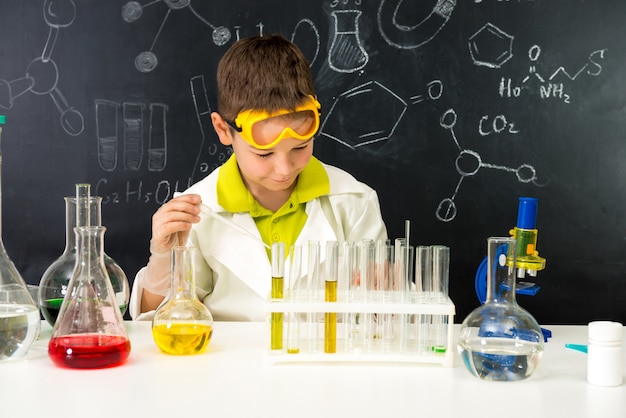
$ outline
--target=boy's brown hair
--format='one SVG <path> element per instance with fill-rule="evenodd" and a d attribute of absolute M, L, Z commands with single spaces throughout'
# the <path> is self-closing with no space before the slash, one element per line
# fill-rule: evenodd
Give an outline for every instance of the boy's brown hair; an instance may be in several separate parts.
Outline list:
<path fill-rule="evenodd" d="M 281 35 L 269 35 L 243 38 L 232 45 L 219 62 L 217 72 L 218 110 L 223 119 L 232 121 L 241 111 L 249 109 L 263 109 L 269 112 L 285 109 L 292 110 L 303 102 L 307 95 L 316 95 L 308 60 L 297 46 Z"/>

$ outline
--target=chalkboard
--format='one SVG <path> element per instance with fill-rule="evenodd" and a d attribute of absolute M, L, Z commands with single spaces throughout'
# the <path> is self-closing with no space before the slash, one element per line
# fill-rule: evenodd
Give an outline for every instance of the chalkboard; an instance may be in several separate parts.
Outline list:
<path fill-rule="evenodd" d="M 45 268 L 63 252 L 65 237 L 64 196 L 73 195 L 76 182 L 89 182 L 94 195 L 101 195 L 106 252 L 122 266 L 130 280 L 147 260 L 152 214 L 165 201 L 221 164 L 231 152 L 218 143 L 208 115 L 216 109 L 215 76 L 218 59 L 237 38 L 258 34 L 281 33 L 298 44 L 310 60 L 324 114 L 314 153 L 323 161 L 344 168 L 377 190 L 391 238 L 403 237 L 405 220 L 410 220 L 412 245 L 444 244 L 451 247 L 450 292 L 460 322 L 478 303 L 474 290 L 474 273 L 485 254 L 487 236 L 506 236 L 515 225 L 519 196 L 539 198 L 537 250 L 548 262 L 535 281 L 542 288 L 536 296 L 519 296 L 517 301 L 543 324 L 584 323 L 597 319 L 626 320 L 626 216 L 626 97 L 625 22 L 626 2 L 619 0 L 596 1 L 498 0 L 322 0 L 240 0 L 218 1 L 166 0 L 156 1 L 0 0 L 0 112 L 8 116 L 2 139 L 3 243 L 27 282 L 37 284 Z"/>

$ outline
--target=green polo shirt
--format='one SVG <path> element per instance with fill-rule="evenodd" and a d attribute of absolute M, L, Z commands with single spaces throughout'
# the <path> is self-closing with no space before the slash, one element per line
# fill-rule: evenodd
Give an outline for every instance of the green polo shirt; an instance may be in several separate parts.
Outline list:
<path fill-rule="evenodd" d="M 288 200 L 276 212 L 266 209 L 258 203 L 246 187 L 239 171 L 234 153 L 220 169 L 217 181 L 217 201 L 227 211 L 235 213 L 248 212 L 252 216 L 264 242 L 271 246 L 275 242 L 284 242 L 288 253 L 290 246 L 294 244 L 307 219 L 305 203 L 330 192 L 330 184 L 328 176 L 321 162 L 313 156 L 298 177 L 296 185 Z"/>

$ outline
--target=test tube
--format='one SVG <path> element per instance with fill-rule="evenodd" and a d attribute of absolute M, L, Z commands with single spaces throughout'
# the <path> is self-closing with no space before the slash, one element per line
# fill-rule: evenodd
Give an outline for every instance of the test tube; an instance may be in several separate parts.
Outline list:
<path fill-rule="evenodd" d="M 434 245 L 432 248 L 432 278 L 432 289 L 435 299 L 440 300 L 444 300 L 448 297 L 449 275 L 449 263 L 450 251 L 449 247 L 441 245 Z"/>
<path fill-rule="evenodd" d="M 376 242 L 375 255 L 375 287 L 378 298 L 384 301 L 391 297 L 390 291 L 392 290 L 393 276 L 392 270 L 394 249 L 390 244 L 390 240 L 379 240 Z"/>
<path fill-rule="evenodd" d="M 302 247 L 298 245 L 293 245 L 290 247 L 289 260 L 289 283 L 288 287 L 289 291 L 289 299 L 291 302 L 303 300 L 302 265 Z M 297 312 L 288 312 L 287 337 L 287 354 L 296 354 L 300 352 L 300 314 Z"/>
<path fill-rule="evenodd" d="M 320 243 L 317 241 L 308 241 L 308 246 L 307 278 L 307 282 L 310 301 L 315 302 L 320 300 L 320 290 L 321 286 L 319 274 L 320 264 Z"/>
<path fill-rule="evenodd" d="M 349 302 L 351 298 L 350 292 L 353 286 L 351 286 L 354 272 L 353 265 L 355 259 L 354 256 L 354 244 L 349 241 L 343 241 L 338 247 L 338 298 L 346 302 Z"/>
<path fill-rule="evenodd" d="M 432 248 L 432 260 L 433 258 L 432 268 L 433 300 L 438 303 L 443 303 L 447 300 L 448 294 L 449 272 L 449 257 L 450 251 L 449 247 L 441 245 L 434 245 Z M 432 327 L 433 339 L 433 344 L 432 351 L 436 353 L 445 353 L 446 350 L 448 315 L 433 315 Z"/>
<path fill-rule="evenodd" d="M 378 299 L 385 303 L 392 300 L 392 284 L 394 280 L 393 275 L 394 247 L 390 245 L 390 241 L 386 240 L 378 240 L 376 243 L 375 258 L 376 293 L 378 294 Z M 393 319 L 394 315 L 390 313 L 378 314 L 376 320 L 376 336 L 383 350 L 390 350 L 393 340 Z"/>
<path fill-rule="evenodd" d="M 397 296 L 396 301 L 404 303 L 409 302 L 411 284 L 413 280 L 414 264 L 414 247 L 406 244 L 406 240 L 400 240 L 396 245 L 396 252 L 395 256 L 396 264 L 395 268 Z M 399 314 L 395 316 L 398 332 L 399 345 L 402 350 L 408 348 L 409 334 L 408 326 L 409 318 L 408 314 Z"/>
<path fill-rule="evenodd" d="M 427 291 L 431 287 L 432 275 L 432 252 L 430 246 L 417 246 L 415 251 L 416 255 L 416 269 L 415 280 L 416 292 L 415 297 L 419 303 L 424 303 L 428 300 Z M 415 318 L 415 324 L 414 322 L 416 347 L 418 351 L 425 351 L 427 344 L 428 334 L 430 319 L 430 315 L 426 314 L 418 314 Z"/>
<path fill-rule="evenodd" d="M 309 241 L 308 244 L 307 271 L 307 282 L 309 298 L 309 302 L 312 303 L 320 301 L 321 287 L 319 275 L 320 263 L 320 243 L 317 241 Z M 309 312 L 307 315 L 307 331 L 308 349 L 311 353 L 317 351 L 317 343 L 321 336 L 320 335 L 318 314 L 314 312 Z"/>
<path fill-rule="evenodd" d="M 271 255 L 272 259 L 271 268 L 272 266 L 272 274 L 271 297 L 272 300 L 282 300 L 284 292 L 284 270 L 285 248 L 285 243 L 283 242 L 272 243 Z M 283 346 L 283 312 L 271 312 L 271 350 L 282 350 Z"/>
<path fill-rule="evenodd" d="M 415 284 L 415 289 L 418 297 L 421 298 L 425 297 L 424 293 L 430 290 L 432 277 L 432 269 L 431 246 L 417 246 L 415 250 L 416 263 Z"/>
<path fill-rule="evenodd" d="M 326 245 L 325 274 L 325 302 L 337 302 L 338 259 L 338 243 L 335 241 L 328 241 Z M 337 312 L 324 312 L 324 353 L 335 353 L 337 344 L 336 340 L 337 332 Z"/>
<path fill-rule="evenodd" d="M 356 276 L 358 272 L 357 265 L 356 249 L 354 243 L 349 241 L 343 241 L 341 245 L 339 271 L 339 277 L 338 282 L 339 292 L 344 302 L 354 302 L 354 293 L 356 289 Z M 352 312 L 345 312 L 342 316 L 343 329 L 344 351 L 349 352 L 353 347 L 353 338 L 352 340 L 353 330 L 357 330 L 357 314 Z"/>
<path fill-rule="evenodd" d="M 358 250 L 358 277 L 360 301 L 364 303 L 368 303 L 371 296 L 369 292 L 372 287 L 374 274 L 373 273 L 374 247 L 373 240 L 366 240 L 359 241 Z M 371 348 L 371 339 L 373 336 L 373 313 L 361 312 L 358 318 L 358 325 L 361 336 L 362 348 L 367 351 Z"/>

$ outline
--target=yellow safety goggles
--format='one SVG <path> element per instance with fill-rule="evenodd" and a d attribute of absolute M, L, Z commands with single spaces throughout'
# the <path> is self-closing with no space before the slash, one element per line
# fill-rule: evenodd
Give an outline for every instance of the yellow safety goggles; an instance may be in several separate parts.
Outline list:
<path fill-rule="evenodd" d="M 272 113 L 263 110 L 253 109 L 245 110 L 238 114 L 234 121 L 226 121 L 230 126 L 234 128 L 247 143 L 258 149 L 268 149 L 273 147 L 285 138 L 293 138 L 301 140 L 307 140 L 313 137 L 319 128 L 320 122 L 320 113 L 321 105 L 313 96 L 309 95 L 306 103 L 297 107 L 293 110 L 282 109 Z M 314 123 L 304 130 L 294 129 L 290 127 L 286 127 L 274 140 L 267 144 L 258 144 L 255 140 L 252 133 L 254 125 L 259 122 L 271 118 L 284 115 L 298 113 L 300 112 L 310 112 L 314 119 Z"/>

